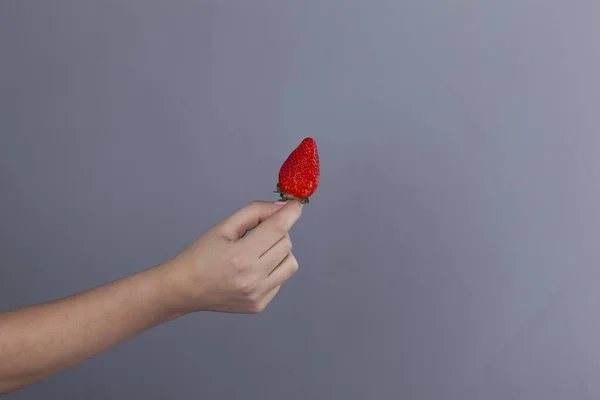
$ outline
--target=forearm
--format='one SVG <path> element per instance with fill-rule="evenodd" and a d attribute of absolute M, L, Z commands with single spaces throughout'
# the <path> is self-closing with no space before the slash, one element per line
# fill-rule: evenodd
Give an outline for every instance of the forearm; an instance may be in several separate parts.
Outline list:
<path fill-rule="evenodd" d="M 32 306 L 0 314 L 0 394 L 15 390 L 56 373 L 130 338 L 135 335 L 180 315 L 169 303 L 169 282 L 165 277 L 166 264 L 156 267 L 72 296 L 51 302 Z"/>

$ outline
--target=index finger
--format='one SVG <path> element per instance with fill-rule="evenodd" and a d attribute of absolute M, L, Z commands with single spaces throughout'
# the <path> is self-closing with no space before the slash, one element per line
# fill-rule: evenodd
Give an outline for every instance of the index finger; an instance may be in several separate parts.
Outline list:
<path fill-rule="evenodd" d="M 299 201 L 294 200 L 289 202 L 262 222 L 252 231 L 245 237 L 240 240 L 252 249 L 251 251 L 254 256 L 260 257 L 281 239 L 286 236 L 291 228 L 297 221 L 300 217 L 302 212 L 302 206 Z"/>
<path fill-rule="evenodd" d="M 219 223 L 223 235 L 232 241 L 240 239 L 246 232 L 258 226 L 261 222 L 265 220 L 272 214 L 281 207 L 281 206 L 276 203 L 260 201 L 253 201 L 240 209 L 230 216 Z"/>

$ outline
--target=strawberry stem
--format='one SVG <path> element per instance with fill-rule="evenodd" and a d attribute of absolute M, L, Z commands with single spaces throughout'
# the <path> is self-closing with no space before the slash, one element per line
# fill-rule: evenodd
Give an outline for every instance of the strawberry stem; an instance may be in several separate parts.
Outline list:
<path fill-rule="evenodd" d="M 297 200 L 302 204 L 307 204 L 309 203 L 309 199 L 308 197 L 304 198 L 298 198 L 286 193 L 280 188 L 279 184 L 277 184 L 277 190 L 274 191 L 274 193 L 278 193 L 280 196 L 280 201 Z"/>

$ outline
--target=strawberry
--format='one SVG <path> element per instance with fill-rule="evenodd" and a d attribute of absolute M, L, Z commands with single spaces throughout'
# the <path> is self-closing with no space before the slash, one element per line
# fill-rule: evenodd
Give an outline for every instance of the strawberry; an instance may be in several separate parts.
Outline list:
<path fill-rule="evenodd" d="M 300 144 L 288 157 L 280 168 L 276 193 L 279 193 L 282 201 L 296 199 L 303 204 L 309 203 L 309 197 L 315 193 L 319 184 L 320 176 L 320 166 L 318 152 L 316 143 L 314 139 L 307 137 Z"/>

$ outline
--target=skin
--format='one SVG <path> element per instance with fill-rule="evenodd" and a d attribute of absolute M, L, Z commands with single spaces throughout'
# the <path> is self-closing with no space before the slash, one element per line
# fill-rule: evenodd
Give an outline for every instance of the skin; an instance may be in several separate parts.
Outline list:
<path fill-rule="evenodd" d="M 0 394 L 12 392 L 59 372 L 114 346 L 146 330 L 186 314 L 203 311 L 252 314 L 261 312 L 273 299 L 283 283 L 297 271 L 298 263 L 291 251 L 292 243 L 288 232 L 301 216 L 302 206 L 297 200 L 284 203 L 252 202 L 219 223 L 170 260 L 141 272 L 68 297 L 11 311 L 0 313 Z"/>

